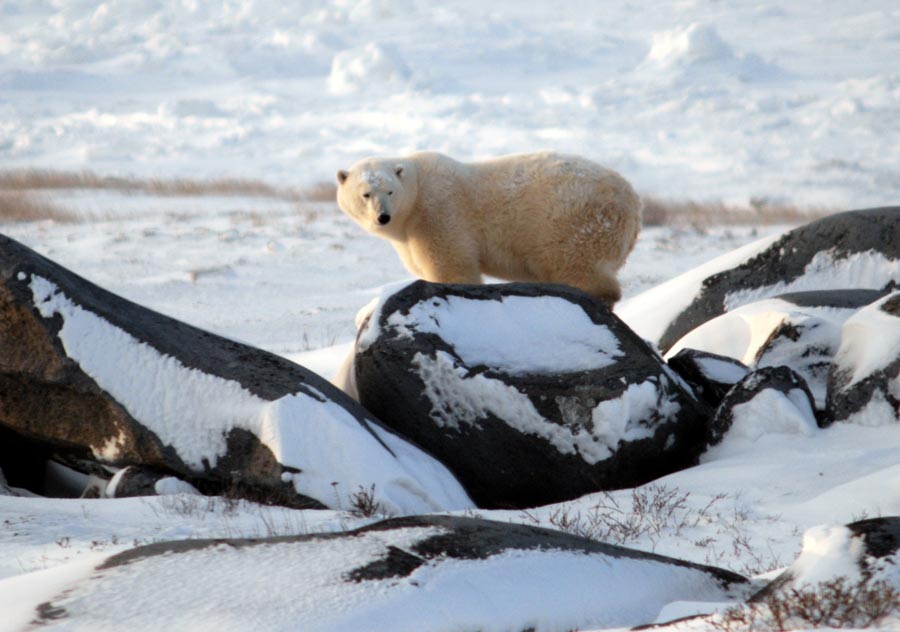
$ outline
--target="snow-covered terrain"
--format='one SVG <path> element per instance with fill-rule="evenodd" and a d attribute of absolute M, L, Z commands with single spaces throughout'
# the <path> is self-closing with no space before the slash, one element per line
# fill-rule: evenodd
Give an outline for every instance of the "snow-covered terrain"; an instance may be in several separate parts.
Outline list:
<path fill-rule="evenodd" d="M 88 0 L 6 0 L 0 4 L 0 168 L 89 169 L 103 175 L 255 178 L 291 189 L 316 185 L 365 155 L 435 149 L 465 160 L 543 148 L 579 153 L 617 169 L 644 194 L 764 205 L 785 202 L 841 209 L 897 203 L 900 198 L 900 7 L 892 0 L 767 2 L 592 3 L 569 0 L 547 3 L 391 0 L 192 2 L 92 2 Z M 58 190 L 48 199 L 90 221 L 2 223 L 0 230 L 99 285 L 157 311 L 296 360 L 329 378 L 338 369 L 355 335 L 354 314 L 391 283 L 410 278 L 390 245 L 364 233 L 332 204 L 247 197 L 157 197 L 96 190 Z M 826 553 L 848 549 L 836 526 L 864 517 L 900 514 L 900 426 L 755 424 L 743 418 L 743 431 L 705 453 L 700 465 L 647 485 L 525 511 L 478 511 L 485 518 L 547 526 L 767 579 L 795 561 L 805 540 Z M 151 542 L 192 538 L 250 537 L 343 531 L 373 521 L 344 511 L 300 511 L 182 494 L 138 499 L 46 499 L 0 496 L 0 629 L 20 629 L 33 619 L 35 606 L 55 596 L 113 553 Z M 786 230 L 790 226 L 681 226 L 646 227 L 621 276 L 626 300 L 707 261 Z M 652 338 L 717 263 L 700 276 L 668 285 L 652 310 L 619 313 L 641 333 Z M 269 585 L 265 580 L 275 560 L 245 571 L 247 586 L 263 585 L 274 599 L 305 590 L 303 585 Z M 725 603 L 671 603 L 658 620 L 728 607 Z M 485 582 L 537 571 L 525 565 L 490 570 Z M 422 623 L 422 629 L 466 623 L 451 612 Z M 206 592 L 201 582 L 183 587 L 188 601 Z"/>
<path fill-rule="evenodd" d="M 104 173 L 156 175 L 260 177 L 292 186 L 332 179 L 335 171 L 368 154 L 400 154 L 423 149 L 442 151 L 463 160 L 545 148 L 581 154 L 622 171 L 641 192 L 667 196 L 740 201 L 790 200 L 833 207 L 872 206 L 894 201 L 899 191 L 900 78 L 895 65 L 900 51 L 900 8 L 890 0 L 769 2 L 692 0 L 669 3 L 512 2 L 397 0 L 311 0 L 287 4 L 274 0 L 209 3 L 190 1 L 5 0 L 0 9 L 0 162 L 6 165 L 96 169 Z"/>

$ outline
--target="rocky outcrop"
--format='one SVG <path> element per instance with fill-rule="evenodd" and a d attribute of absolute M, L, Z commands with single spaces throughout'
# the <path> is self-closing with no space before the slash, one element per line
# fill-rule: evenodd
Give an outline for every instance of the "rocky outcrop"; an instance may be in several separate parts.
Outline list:
<path fill-rule="evenodd" d="M 652 333 L 636 326 L 638 332 L 653 339 L 665 353 L 681 338 L 707 321 L 743 305 L 778 295 L 817 290 L 850 289 L 889 290 L 900 284 L 900 207 L 885 207 L 833 214 L 791 230 L 773 241 L 766 240 L 726 256 L 717 265 L 715 261 L 683 276 L 690 277 L 690 283 L 675 279 L 625 303 L 620 311 L 627 323 L 647 313 L 656 315 Z M 660 323 L 660 312 L 671 313 Z M 690 286 L 690 296 L 681 295 Z M 674 296 L 671 287 L 678 289 Z"/>
<path fill-rule="evenodd" d="M 262 539 L 189 540 L 151 544 L 109 557 L 88 577 L 75 581 L 36 609 L 35 621 L 51 625 L 58 620 L 80 628 L 107 629 L 125 620 L 150 622 L 160 629 L 185 629 L 213 608 L 218 625 L 231 629 L 376 630 L 410 631 L 427 630 L 523 630 L 536 627 L 549 631 L 630 626 L 652 621 L 661 607 L 672 601 L 719 601 L 746 587 L 748 580 L 732 572 L 593 541 L 543 528 L 455 516 L 417 516 L 388 520 L 341 533 L 303 535 Z M 202 597 L 183 589 L 183 584 L 206 584 L 213 578 L 215 588 Z M 247 581 L 258 576 L 262 567 L 267 581 Z"/>
<path fill-rule="evenodd" d="M 602 304 L 576 290 L 561 286 L 530 284 L 467 286 L 414 283 L 382 299 L 360 331 L 354 369 L 360 402 L 396 430 L 431 452 L 453 471 L 480 507 L 529 507 L 574 498 L 592 491 L 634 486 L 693 464 L 701 449 L 709 410 L 651 348 Z"/>
<path fill-rule="evenodd" d="M 435 460 L 384 427 L 354 401 L 315 374 L 278 356 L 215 335 L 142 307 L 106 291 L 10 239 L 0 236 L 0 426 L 42 459 L 49 456 L 82 471 L 104 474 L 131 465 L 177 476 L 210 490 L 238 489 L 249 498 L 300 507 L 349 506 L 351 495 L 372 485 L 385 510 L 404 513 L 471 506 L 468 498 L 447 470 Z"/>

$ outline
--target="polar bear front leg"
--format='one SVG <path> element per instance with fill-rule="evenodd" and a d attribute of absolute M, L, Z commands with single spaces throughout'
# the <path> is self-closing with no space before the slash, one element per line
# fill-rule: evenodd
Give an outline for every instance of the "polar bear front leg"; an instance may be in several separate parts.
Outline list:
<path fill-rule="evenodd" d="M 439 283 L 479 284 L 483 282 L 477 250 L 477 246 L 460 239 L 450 240 L 414 242 L 410 244 L 410 249 L 417 273 L 426 281 Z"/>

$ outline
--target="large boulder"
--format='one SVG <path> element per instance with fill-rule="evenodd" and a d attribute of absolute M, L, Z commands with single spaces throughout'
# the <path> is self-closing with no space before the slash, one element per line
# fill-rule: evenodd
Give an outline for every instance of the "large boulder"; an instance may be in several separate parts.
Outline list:
<path fill-rule="evenodd" d="M 831 366 L 828 384 L 828 411 L 832 420 L 843 421 L 865 425 L 879 425 L 897 422 L 900 417 L 900 292 L 895 292 L 858 311 L 844 322 L 841 332 L 840 343 Z"/>
<path fill-rule="evenodd" d="M 361 403 L 397 431 L 435 455 L 453 471 L 480 507 L 529 507 L 574 498 L 593 491 L 634 486 L 694 464 L 703 446 L 704 429 L 709 410 L 659 356 L 603 305 L 578 290 L 558 285 L 518 284 L 468 286 L 431 284 L 419 281 L 381 299 L 359 333 L 354 375 Z"/>
<path fill-rule="evenodd" d="M 301 630 L 312 632 L 339 630 L 444 631 L 467 630 L 539 630 L 543 632 L 630 626 L 650 622 L 665 604 L 675 601 L 720 601 L 733 598 L 748 588 L 745 578 L 727 571 L 588 540 L 560 532 L 528 526 L 453 516 L 417 516 L 389 520 L 337 534 L 315 534 L 252 540 L 190 540 L 150 544 L 109 557 L 97 567 L 70 574 L 28 614 L 43 626 L 85 629 L 114 629 L 126 622 L 138 629 L 184 630 L 208 627 L 211 617 L 223 629 Z"/>
<path fill-rule="evenodd" d="M 884 207 L 835 214 L 794 229 L 780 236 L 766 238 L 714 260 L 627 301 L 620 302 L 616 312 L 640 334 L 656 343 L 665 352 L 690 331 L 717 316 L 743 305 L 766 298 L 793 292 L 844 288 L 883 290 L 900 285 L 900 207 Z"/>
<path fill-rule="evenodd" d="M 142 307 L 106 291 L 10 239 L 0 235 L 0 427 L 17 441 L 19 461 L 33 449 L 35 458 L 54 457 L 81 471 L 102 472 L 133 465 L 175 475 L 212 492 L 228 489 L 237 495 L 295 506 L 349 507 L 353 496 L 374 486 L 375 499 L 385 511 L 411 513 L 472 506 L 460 485 L 441 464 L 382 425 L 350 398 L 315 374 L 280 357 L 201 330 Z"/>

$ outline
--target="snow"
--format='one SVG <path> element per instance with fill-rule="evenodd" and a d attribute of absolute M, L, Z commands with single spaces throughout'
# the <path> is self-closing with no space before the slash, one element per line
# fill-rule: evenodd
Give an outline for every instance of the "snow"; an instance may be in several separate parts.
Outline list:
<path fill-rule="evenodd" d="M 736 405 L 732 409 L 733 423 L 722 442 L 728 442 L 737 439 L 755 440 L 765 435 L 784 434 L 798 434 L 811 435 L 817 431 L 817 425 L 814 413 L 804 392 L 799 389 L 792 389 L 785 394 L 773 389 L 764 389 L 749 401 Z"/>
<path fill-rule="evenodd" d="M 706 357 L 701 357 L 696 360 L 704 375 L 717 382 L 725 384 L 734 384 L 744 378 L 748 373 L 748 369 L 719 359 Z M 672 357 L 671 353 L 666 356 Z"/>
<path fill-rule="evenodd" d="M 351 582 L 347 573 L 384 557 L 390 546 L 407 551 L 426 538 L 441 535 L 442 528 L 416 528 L 395 529 L 390 535 L 368 532 L 349 538 L 275 543 L 244 548 L 212 543 L 203 549 L 136 560 L 140 573 L 128 565 L 108 568 L 88 580 L 83 564 L 81 581 L 70 581 L 66 595 L 52 599 L 53 606 L 64 608 L 69 616 L 51 624 L 63 629 L 72 627 L 106 629 L 127 623 L 133 630 L 176 629 L 242 630 L 251 627 L 268 630 L 297 629 L 297 624 L 310 631 L 384 629 L 402 631 L 480 629 L 486 632 L 518 629 L 523 622 L 538 630 L 572 629 L 591 623 L 618 626 L 637 620 L 651 620 L 665 603 L 673 600 L 725 596 L 715 579 L 694 570 L 647 561 L 568 551 L 513 550 L 496 554 L 485 560 L 438 559 L 415 570 L 410 576 Z M 195 597 L 184 585 L 201 582 L 205 590 L 216 595 L 217 606 L 214 615 L 192 607 Z M 265 567 L 269 590 L 247 590 L 246 577 Z M 645 587 L 638 593 L 629 587 L 637 582 Z"/>
<path fill-rule="evenodd" d="M 892 299 L 896 299 L 900 294 L 893 293 L 854 313 L 844 323 L 841 332 L 841 342 L 834 359 L 835 370 L 839 372 L 849 372 L 850 379 L 841 389 L 846 390 L 871 375 L 886 368 L 900 356 L 900 321 L 896 316 L 881 310 L 881 306 Z M 897 382 L 896 378 L 892 384 Z"/>
<path fill-rule="evenodd" d="M 839 577 L 847 577 L 852 584 L 861 580 L 861 564 L 864 553 L 864 545 L 862 537 L 855 537 L 848 528 L 841 526 L 818 526 L 804 532 L 803 547 L 800 555 L 788 570 L 797 586 L 817 584 L 830 581 Z"/>
<path fill-rule="evenodd" d="M 365 155 L 398 155 L 421 149 L 437 149 L 464 161 L 548 147 L 589 157 L 623 172 L 643 192 L 679 198 L 778 201 L 846 207 L 883 205 L 897 200 L 900 184 L 896 169 L 900 79 L 891 63 L 897 52 L 897 6 L 887 0 L 853 3 L 799 1 L 787 6 L 738 0 L 721 3 L 678 3 L 656 7 L 592 5 L 573 0 L 527 6 L 507 0 L 490 5 L 470 0 L 435 5 L 417 0 L 311 1 L 289 7 L 275 0 L 220 5 L 172 0 L 126 7 L 115 2 L 6 0 L 0 15 L 0 85 L 4 91 L 0 159 L 6 166 L 48 166 L 152 175 L 260 177 L 298 185 L 332 180 L 334 172 Z"/>
<path fill-rule="evenodd" d="M 274 0 L 220 4 L 168 0 L 154 3 L 6 0 L 0 9 L 0 160 L 4 166 L 88 170 L 115 175 L 258 178 L 279 186 L 300 188 L 326 181 L 364 156 L 439 150 L 465 161 L 546 148 L 584 155 L 623 173 L 642 194 L 739 203 L 821 205 L 838 210 L 895 204 L 900 197 L 900 76 L 894 68 L 900 45 L 900 9 L 890 1 L 767 3 L 736 1 L 641 4 L 477 2 L 427 3 L 414 0 L 310 1 L 293 7 Z M 388 244 L 365 234 L 331 204 L 245 196 L 159 197 L 96 190 L 59 190 L 46 196 L 83 219 L 67 225 L 44 221 L 0 225 L 0 231 L 126 298 L 199 326 L 302 362 L 327 377 L 337 370 L 356 334 L 353 315 L 391 282 L 408 282 L 408 274 Z M 791 564 L 804 546 L 835 573 L 844 573 L 855 549 L 840 525 L 863 516 L 900 515 L 900 431 L 887 400 L 877 397 L 851 422 L 808 433 L 789 408 L 771 420 L 778 432 L 736 434 L 703 455 L 700 464 L 652 483 L 689 495 L 675 515 L 686 523 L 662 522 L 623 538 L 626 545 L 765 577 Z M 83 500 L 0 496 L 0 628 L 18 629 L 34 618 L 34 606 L 85 577 L 101 558 L 139 544 L 170 539 L 261 536 L 340 531 L 363 523 L 346 511 L 297 511 L 180 493 L 148 498 Z M 642 336 L 657 341 L 667 324 L 699 291 L 702 279 L 764 249 L 791 225 L 722 226 L 646 227 L 621 276 L 625 297 L 615 311 Z M 585 587 L 597 601 L 667 581 L 667 575 L 620 575 L 616 585 L 596 585 L 602 574 L 584 571 L 588 561 L 562 556 L 545 569 L 526 559 L 499 561 L 478 586 L 522 587 L 517 600 L 479 606 L 501 624 L 518 608 L 541 615 L 556 601 L 576 615 L 570 596 Z M 258 617 L 279 617 L 280 606 L 257 607 L 253 598 L 306 602 L 318 595 L 316 564 L 281 584 L 270 577 L 296 562 L 277 548 L 245 565 L 233 592 L 256 628 Z M 559 527 L 561 510 L 585 523 L 594 514 L 625 518 L 636 494 L 654 494 L 648 485 L 521 512 L 482 511 L 483 517 Z M 569 622 L 558 629 L 643 624 L 665 613 L 690 612 L 699 598 L 648 590 L 655 603 L 624 618 Z M 880 288 L 897 267 L 870 253 L 852 257 L 840 274 L 815 281 Z M 124 347 L 132 360 L 162 367 L 161 379 L 184 369 L 144 353 L 97 323 L 88 333 Z M 228 572 L 176 584 L 189 608 L 206 608 L 210 581 L 227 582 Z M 847 361 L 880 367 L 893 340 L 880 331 Z M 434 594 L 405 587 L 408 610 L 437 618 Z M 140 588 L 128 592 L 125 578 L 107 585 L 110 603 L 151 601 Z M 62 309 L 73 327 L 90 317 L 43 292 L 45 309 Z M 468 591 L 450 573 L 439 586 L 455 599 Z M 195 619 L 196 629 L 219 627 L 218 612 L 207 610 Z M 302 396 L 269 411 L 279 419 L 302 408 Z M 162 620 L 138 614 L 128 627 L 160 629 Z M 377 593 L 360 589 L 352 603 L 374 607 Z M 331 442 L 319 457 L 345 463 L 356 456 L 331 453 Z M 395 453 L 407 448 L 391 435 L 377 431 Z M 420 459 L 418 472 L 433 483 L 440 478 Z M 745 350 L 751 338 L 742 325 L 734 330 Z M 809 289 L 808 281 L 765 291 Z M 415 494 L 397 488 L 397 499 L 410 503 Z M 730 306 L 755 298 L 734 294 Z M 819 270 L 838 263 L 821 256 Z M 114 443 L 94 447 L 112 455 Z M 814 528 L 808 547 L 801 534 Z M 245 394 L 227 391 L 240 404 Z"/>
<path fill-rule="evenodd" d="M 617 340 L 607 326 L 595 324 L 581 307 L 562 298 L 508 296 L 500 300 L 472 300 L 457 295 L 417 303 L 406 313 L 393 313 L 387 322 L 400 336 L 411 337 L 414 332 L 439 334 L 444 341 L 450 344 L 463 362 L 470 367 L 482 365 L 513 375 L 550 372 L 559 373 L 600 369 L 613 365 L 621 355 Z M 473 328 L 471 323 L 479 323 L 479 327 Z"/>
<path fill-rule="evenodd" d="M 334 57 L 328 83 L 330 93 L 337 95 L 347 95 L 355 93 L 364 93 L 371 89 L 373 85 L 377 85 L 379 89 L 402 88 L 403 82 L 409 79 L 410 73 L 402 60 L 393 51 L 378 44 L 370 43 L 363 47 L 342 51 Z"/>
<path fill-rule="evenodd" d="M 644 396 L 647 389 L 636 388 L 641 398 L 633 411 L 630 404 L 631 386 L 620 399 L 601 402 L 592 411 L 593 428 L 590 433 L 577 425 L 560 425 L 543 418 L 527 395 L 499 379 L 491 378 L 483 374 L 471 374 L 444 351 L 436 351 L 434 358 L 419 353 L 414 356 L 413 364 L 426 386 L 423 393 L 432 404 L 431 417 L 440 426 L 460 430 L 458 420 L 470 425 L 477 425 L 490 414 L 520 432 L 544 438 L 562 454 L 577 455 L 591 465 L 610 457 L 618 446 L 620 439 L 651 436 L 653 430 L 642 428 L 631 421 L 635 413 L 645 413 L 648 405 Z M 655 384 L 649 384 L 655 405 Z"/>
<path fill-rule="evenodd" d="M 810 346 L 819 343 L 830 346 L 839 335 L 841 325 L 854 314 L 856 310 L 830 307 L 801 307 L 780 298 L 769 298 L 738 307 L 704 323 L 678 340 L 666 354 L 666 358 L 672 357 L 682 349 L 689 348 L 716 353 L 734 358 L 749 366 L 755 366 L 758 353 L 774 330 L 783 323 L 801 324 L 814 322 L 824 329 L 808 339 Z"/>

